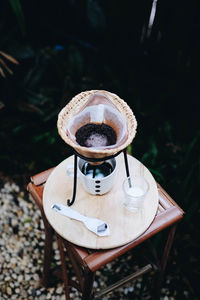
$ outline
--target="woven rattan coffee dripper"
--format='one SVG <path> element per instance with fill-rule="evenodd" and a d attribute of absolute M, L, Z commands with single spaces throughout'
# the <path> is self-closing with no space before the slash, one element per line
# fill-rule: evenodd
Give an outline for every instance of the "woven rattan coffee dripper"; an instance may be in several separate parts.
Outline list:
<path fill-rule="evenodd" d="M 115 94 L 102 90 L 93 90 L 89 91 L 83 92 L 74 97 L 61 111 L 58 116 L 58 120 L 57 125 L 59 134 L 65 142 L 76 150 L 80 154 L 85 157 L 92 158 L 102 158 L 113 155 L 126 148 L 132 141 L 136 134 L 137 122 L 132 111 L 125 101 L 121 99 Z M 117 140 L 115 144 L 110 146 L 94 147 L 85 147 L 78 144 L 75 137 L 75 133 L 79 128 L 88 123 L 94 123 L 105 123 L 113 128 L 117 136 Z"/>

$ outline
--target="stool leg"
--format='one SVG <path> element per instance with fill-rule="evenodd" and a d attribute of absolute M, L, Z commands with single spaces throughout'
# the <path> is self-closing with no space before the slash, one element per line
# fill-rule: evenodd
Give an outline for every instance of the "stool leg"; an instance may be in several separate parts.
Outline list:
<path fill-rule="evenodd" d="M 84 283 L 82 296 L 82 300 L 88 300 L 92 299 L 93 281 L 94 283 L 95 272 L 94 272 L 88 271 L 90 272 L 84 273 Z"/>
<path fill-rule="evenodd" d="M 61 239 L 58 235 L 57 238 L 58 242 L 58 246 L 60 254 L 62 270 L 63 279 L 64 283 L 65 293 L 66 300 L 70 300 L 69 295 L 69 290 L 68 277 L 66 268 L 66 264 L 64 250 L 63 244 Z"/>
<path fill-rule="evenodd" d="M 167 262 L 171 248 L 173 242 L 176 229 L 176 225 L 173 225 L 170 229 L 166 243 L 164 248 L 163 255 L 161 261 L 159 270 L 154 284 L 155 286 L 155 290 L 153 294 L 153 299 L 159 299 L 161 290 L 162 283 L 164 278 L 164 273 L 167 263 Z"/>
<path fill-rule="evenodd" d="M 45 227 L 45 239 L 44 256 L 43 272 L 42 279 L 42 283 L 46 288 L 49 284 L 49 280 L 50 276 L 49 277 L 51 263 L 52 251 L 52 245 L 53 233 L 53 229 L 48 225 L 46 226 Z"/>

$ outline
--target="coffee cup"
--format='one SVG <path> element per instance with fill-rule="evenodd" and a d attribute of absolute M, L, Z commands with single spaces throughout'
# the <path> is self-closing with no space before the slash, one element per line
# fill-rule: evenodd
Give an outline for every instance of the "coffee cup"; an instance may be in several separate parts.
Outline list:
<path fill-rule="evenodd" d="M 114 158 L 107 160 L 100 165 L 96 165 L 96 166 L 90 164 L 84 160 L 80 158 L 78 158 L 78 160 L 77 165 L 78 163 L 77 172 L 77 176 L 80 180 L 85 190 L 89 193 L 95 195 L 102 195 L 110 191 L 113 185 L 116 171 L 116 159 Z M 66 171 L 68 176 L 73 177 L 74 175 L 74 169 L 73 165 L 68 165 Z"/>

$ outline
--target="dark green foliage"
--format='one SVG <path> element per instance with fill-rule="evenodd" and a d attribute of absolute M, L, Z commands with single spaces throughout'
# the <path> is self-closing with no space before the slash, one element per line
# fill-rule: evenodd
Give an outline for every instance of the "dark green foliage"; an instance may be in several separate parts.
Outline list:
<path fill-rule="evenodd" d="M 22 34 L 25 35 L 25 21 L 23 12 L 22 7 L 20 1 L 21 0 L 9 0 L 9 2 L 15 15 L 19 26 Z"/>

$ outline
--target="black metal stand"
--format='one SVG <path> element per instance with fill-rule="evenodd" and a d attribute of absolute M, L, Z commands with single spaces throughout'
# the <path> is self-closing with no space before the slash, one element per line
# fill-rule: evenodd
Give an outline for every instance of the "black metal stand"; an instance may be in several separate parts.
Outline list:
<path fill-rule="evenodd" d="M 132 186 L 130 175 L 129 168 L 128 164 L 127 153 L 126 149 L 123 150 L 124 156 L 125 165 L 127 177 L 128 179 L 129 187 L 133 187 Z"/>
<path fill-rule="evenodd" d="M 77 183 L 77 155 L 75 152 L 74 157 L 74 178 L 73 193 L 72 199 L 71 202 L 68 198 L 67 202 L 68 206 L 70 206 L 74 203 L 76 195 Z"/>
<path fill-rule="evenodd" d="M 129 169 L 127 155 L 126 147 L 125 149 L 120 151 L 113 155 L 104 157 L 102 158 L 89 158 L 82 155 L 78 153 L 78 152 L 74 150 L 74 178 L 73 193 L 71 202 L 69 198 L 67 201 L 67 205 L 70 206 L 74 203 L 76 197 L 77 181 L 77 157 L 79 157 L 88 162 L 102 162 L 113 158 L 117 156 L 123 151 L 124 155 L 125 166 L 126 172 L 127 177 L 129 181 L 129 185 L 131 188 L 131 185 Z"/>

